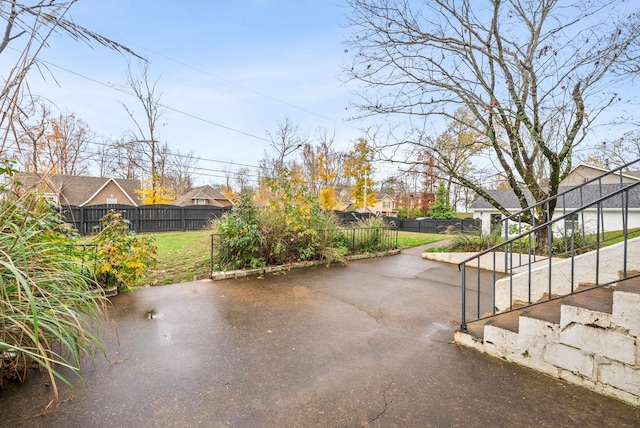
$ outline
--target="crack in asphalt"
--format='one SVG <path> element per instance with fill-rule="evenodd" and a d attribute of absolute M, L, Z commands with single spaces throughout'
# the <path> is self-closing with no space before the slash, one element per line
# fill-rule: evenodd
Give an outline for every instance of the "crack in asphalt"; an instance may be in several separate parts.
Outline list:
<path fill-rule="evenodd" d="M 384 406 L 381 412 L 377 414 L 374 418 L 370 420 L 365 424 L 360 428 L 362 428 L 366 427 L 377 421 L 382 415 L 384 415 L 387 409 L 389 404 L 386 397 L 387 391 L 391 388 L 394 383 L 395 382 L 390 382 L 388 386 L 384 389 L 382 393 L 382 397 L 384 401 Z"/>
<path fill-rule="evenodd" d="M 380 321 L 383 317 L 383 314 L 381 310 L 382 298 L 378 305 L 377 310 L 378 314 L 375 314 L 368 310 L 359 306 L 353 302 L 350 301 L 332 294 L 317 290 L 312 290 L 318 293 L 330 297 L 355 308 L 360 311 L 365 313 L 369 316 L 376 321 L 378 327 L 380 327 Z"/>

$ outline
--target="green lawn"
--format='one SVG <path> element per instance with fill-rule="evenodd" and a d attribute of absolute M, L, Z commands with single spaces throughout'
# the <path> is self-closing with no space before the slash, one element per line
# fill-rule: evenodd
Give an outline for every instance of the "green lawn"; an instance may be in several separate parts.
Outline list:
<path fill-rule="evenodd" d="M 152 234 L 155 238 L 158 251 L 157 255 L 158 264 L 149 276 L 145 279 L 145 283 L 152 284 L 169 284 L 190 281 L 209 277 L 210 273 L 209 261 L 210 257 L 210 240 L 211 230 L 202 230 L 204 231 L 167 232 Z"/>
<path fill-rule="evenodd" d="M 398 245 L 399 249 L 409 248 L 444 240 L 451 238 L 449 235 L 441 234 L 433 234 L 413 232 L 406 232 L 400 231 L 398 234 Z"/>
<path fill-rule="evenodd" d="M 210 255 L 210 230 L 203 231 L 171 232 L 152 234 L 155 238 L 158 249 L 158 265 L 144 281 L 148 284 L 169 284 L 190 281 L 209 277 L 210 271 L 209 261 Z M 449 238 L 448 235 L 419 233 L 413 232 L 398 232 L 398 245 L 400 249 L 413 247 Z"/>

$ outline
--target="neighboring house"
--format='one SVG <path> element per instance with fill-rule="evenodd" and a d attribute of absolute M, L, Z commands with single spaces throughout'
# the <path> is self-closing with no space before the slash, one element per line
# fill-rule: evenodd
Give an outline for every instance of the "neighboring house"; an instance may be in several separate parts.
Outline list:
<path fill-rule="evenodd" d="M 395 199 L 390 196 L 385 194 L 381 197 L 377 199 L 376 204 L 370 209 L 377 215 L 381 215 L 391 217 L 397 217 L 397 212 L 395 204 Z"/>
<path fill-rule="evenodd" d="M 429 204 L 435 201 L 435 197 L 433 193 L 425 191 L 420 193 L 406 193 L 397 195 L 396 204 L 396 210 L 399 208 L 404 208 L 411 209 L 416 207 L 424 212 L 428 212 Z"/>
<path fill-rule="evenodd" d="M 355 202 L 349 202 L 343 210 L 343 211 L 348 212 L 354 212 L 363 213 L 368 212 L 368 213 L 380 216 L 397 217 L 397 211 L 395 205 L 395 199 L 388 195 L 385 195 L 380 198 L 376 198 L 376 203 L 372 206 L 367 206 L 365 210 L 365 208 L 355 208 Z"/>
<path fill-rule="evenodd" d="M 580 164 L 572 169 L 567 176 L 561 181 L 560 186 L 576 186 L 609 172 L 608 170 L 598 167 L 584 164 Z M 638 175 L 639 171 L 634 171 L 632 172 L 605 176 L 601 181 L 602 184 L 616 184 L 621 182 L 624 183 L 630 183 L 640 181 Z"/>
<path fill-rule="evenodd" d="M 554 218 L 579 208 L 583 204 L 593 202 L 601 196 L 600 187 L 597 181 L 590 185 L 584 186 L 580 191 L 570 192 L 563 198 L 559 198 L 554 213 Z M 482 229 L 484 233 L 489 233 L 493 225 L 497 225 L 504 216 L 483 198 L 478 198 L 471 207 L 473 217 L 482 220 Z M 587 165 L 577 165 L 560 184 L 559 193 L 563 192 L 571 188 L 607 172 L 603 169 Z M 601 222 L 607 230 L 622 230 L 621 198 L 612 198 L 603 203 L 603 218 Z M 611 175 L 602 179 L 602 196 L 619 189 L 621 180 L 623 185 L 640 181 L 640 177 L 636 176 L 636 171 L 619 175 Z M 510 189 L 504 190 L 494 190 L 487 192 L 510 212 L 514 213 L 522 210 L 514 192 Z M 640 188 L 636 187 L 629 192 L 629 228 L 640 227 Z M 565 227 L 584 227 L 588 230 L 596 228 L 596 206 L 585 210 L 583 216 L 565 220 Z M 532 205 L 533 198 L 528 195 L 529 205 Z"/>
<path fill-rule="evenodd" d="M 18 192 L 26 192 L 35 190 L 43 192 L 45 197 L 58 205 L 77 206 L 82 207 L 96 205 L 124 205 L 137 206 L 142 203 L 135 191 L 141 188 L 139 180 L 129 179 L 121 179 L 55 174 L 50 175 L 31 173 L 18 173 L 13 177 L 14 187 Z"/>
<path fill-rule="evenodd" d="M 186 193 L 174 201 L 171 205 L 186 206 L 197 205 L 204 206 L 225 207 L 229 207 L 234 204 L 220 192 L 209 185 L 199 187 L 195 188 Z"/>

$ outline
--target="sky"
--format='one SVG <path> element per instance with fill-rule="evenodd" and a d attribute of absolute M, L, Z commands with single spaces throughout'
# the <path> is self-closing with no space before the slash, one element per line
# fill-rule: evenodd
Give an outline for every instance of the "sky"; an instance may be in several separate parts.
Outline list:
<path fill-rule="evenodd" d="M 243 165 L 257 166 L 269 145 L 269 132 L 273 134 L 285 119 L 298 126 L 302 133 L 313 138 L 320 129 L 336 133 L 336 149 L 347 151 L 369 124 L 348 119 L 359 113 L 348 108 L 353 98 L 342 69 L 352 60 L 343 43 L 350 33 L 347 24 L 350 11 L 343 0 L 77 0 L 66 16 L 79 24 L 128 47 L 149 60 L 149 78 L 156 83 L 164 113 L 156 136 L 174 151 L 186 154 L 192 152 L 199 160 L 195 185 L 222 183 L 224 178 L 223 168 L 234 170 Z M 38 57 L 47 68 L 33 69 L 28 80 L 31 91 L 55 103 L 59 111 L 73 113 L 87 123 L 97 135 L 97 142 L 121 137 L 135 126 L 122 105 L 126 104 L 140 119 L 144 119 L 142 108 L 126 87 L 127 63 L 137 67 L 136 59 L 96 44 L 90 46 L 58 34 L 49 40 L 49 46 Z M 601 127 L 590 131 L 590 141 L 602 141 L 611 137 L 611 128 Z M 613 108 L 615 115 L 637 110 L 637 97 L 630 97 L 635 103 Z M 379 165 L 378 180 L 394 173 L 398 167 Z M 6 69 L 8 57 L 1 55 L 0 69 Z"/>
<path fill-rule="evenodd" d="M 193 152 L 199 159 L 200 184 L 221 182 L 219 169 L 234 167 L 227 162 L 256 166 L 263 157 L 269 138 L 268 132 L 275 133 L 279 123 L 287 118 L 305 134 L 313 137 L 321 128 L 336 133 L 337 149 L 347 150 L 360 135 L 361 122 L 346 120 L 355 113 L 347 109 L 351 95 L 343 82 L 342 68 L 350 61 L 342 42 L 347 33 L 345 27 L 348 10 L 342 0 L 239 0 L 229 1 L 173 0 L 79 0 L 66 15 L 80 25 L 123 44 L 149 60 L 148 73 L 152 81 L 158 79 L 157 88 L 163 108 L 162 124 L 157 132 L 160 141 L 168 143 L 170 149 L 184 153 Z M 99 140 L 106 138 L 117 139 L 134 126 L 122 104 L 142 115 L 140 103 L 126 91 L 127 63 L 137 67 L 136 59 L 95 44 L 90 47 L 63 36 L 54 36 L 40 58 L 48 68 L 41 73 L 34 71 L 28 79 L 32 92 L 48 98 L 59 110 L 73 112 L 95 131 Z"/>

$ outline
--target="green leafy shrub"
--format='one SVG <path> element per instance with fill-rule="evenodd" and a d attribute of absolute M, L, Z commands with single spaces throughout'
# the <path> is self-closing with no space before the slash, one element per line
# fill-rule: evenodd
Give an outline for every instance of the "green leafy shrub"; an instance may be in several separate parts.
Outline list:
<path fill-rule="evenodd" d="M 6 184 L 0 185 L 0 385 L 4 377 L 23 380 L 30 367 L 37 366 L 43 368 L 49 376 L 55 407 L 58 402 L 56 379 L 71 385 L 55 366 L 64 366 L 78 372 L 80 366 L 80 357 L 85 352 L 91 354 L 102 347 L 98 332 L 104 318 L 104 296 L 95 292 L 95 282 L 83 273 L 83 266 L 74 249 L 77 242 L 77 234 L 67 233 L 61 228 L 62 220 L 41 194 L 35 192 L 19 195 L 9 192 Z M 5 162 L 0 169 L 0 183 L 14 172 Z"/>
<path fill-rule="evenodd" d="M 227 213 L 214 224 L 220 236 L 220 242 L 217 249 L 217 260 L 221 267 L 228 269 L 238 269 L 246 267 L 260 267 L 267 263 L 259 249 L 264 248 L 262 235 L 259 228 L 259 212 L 252 199 L 253 193 L 245 193 L 236 200 L 233 210 Z"/>
<path fill-rule="evenodd" d="M 236 269 L 274 265 L 306 260 L 325 260 L 329 263 L 334 262 L 343 262 L 346 251 L 338 230 L 338 221 L 334 214 L 323 212 L 317 199 L 312 196 L 304 182 L 294 174 L 285 169 L 278 178 L 266 180 L 271 194 L 269 207 L 257 207 L 253 200 L 253 194 L 247 193 L 238 199 L 233 209 L 214 224 L 220 237 L 220 241 L 216 248 L 215 259 L 221 269 Z"/>
<path fill-rule="evenodd" d="M 416 206 L 410 207 L 399 207 L 397 210 L 397 217 L 400 219 L 414 219 L 419 217 L 423 217 L 425 214 L 420 207 Z"/>
<path fill-rule="evenodd" d="M 572 254 L 582 254 L 596 249 L 597 245 L 597 236 L 594 234 L 572 233 L 568 233 L 553 238 L 551 247 L 553 255 L 557 257 L 567 257 Z"/>
<path fill-rule="evenodd" d="M 156 247 L 152 236 L 139 236 L 129 230 L 129 226 L 121 212 L 110 210 L 101 220 L 102 230 L 92 239 L 92 243 L 96 245 L 96 278 L 99 284 L 105 287 L 115 286 L 119 289 L 129 289 L 139 284 L 139 280 L 157 263 L 156 256 Z"/>

